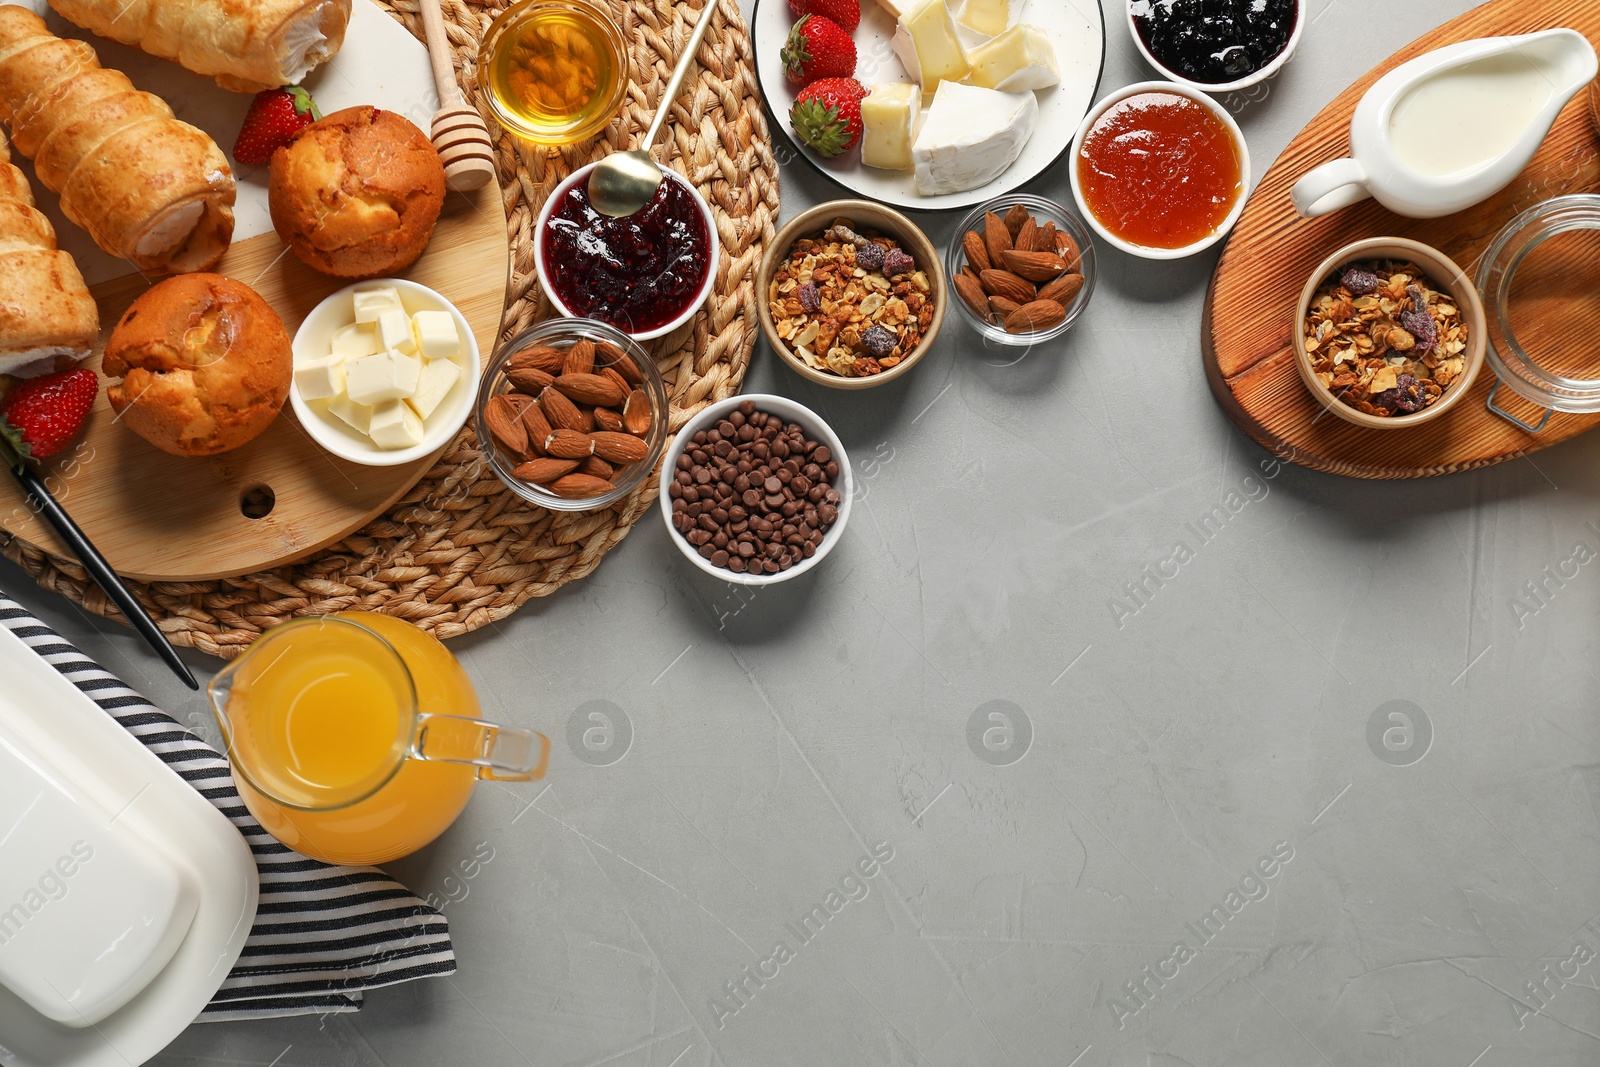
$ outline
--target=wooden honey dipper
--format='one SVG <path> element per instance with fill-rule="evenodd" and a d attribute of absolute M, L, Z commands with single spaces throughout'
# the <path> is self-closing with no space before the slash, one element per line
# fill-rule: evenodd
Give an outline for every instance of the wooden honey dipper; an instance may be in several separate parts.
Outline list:
<path fill-rule="evenodd" d="M 421 11 L 440 108 L 433 117 L 431 139 L 440 155 L 449 187 L 459 191 L 476 190 L 495 178 L 496 170 L 493 148 L 486 125 L 479 112 L 465 101 L 454 72 L 451 50 L 439 0 L 421 0 Z"/>

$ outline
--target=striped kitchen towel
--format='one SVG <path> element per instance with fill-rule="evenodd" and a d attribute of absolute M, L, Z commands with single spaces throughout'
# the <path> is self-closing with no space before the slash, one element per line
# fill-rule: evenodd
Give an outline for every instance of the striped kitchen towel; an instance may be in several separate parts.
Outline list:
<path fill-rule="evenodd" d="M 274 840 L 248 813 L 235 789 L 226 760 L 219 753 L 0 593 L 0 621 L 188 782 L 238 828 L 253 852 L 260 873 L 260 903 L 255 923 L 239 960 L 198 1021 L 228 1021 L 359 1010 L 364 991 L 424 977 L 452 974 L 457 970 L 446 918 L 376 868 L 331 865 L 306 858 Z"/>

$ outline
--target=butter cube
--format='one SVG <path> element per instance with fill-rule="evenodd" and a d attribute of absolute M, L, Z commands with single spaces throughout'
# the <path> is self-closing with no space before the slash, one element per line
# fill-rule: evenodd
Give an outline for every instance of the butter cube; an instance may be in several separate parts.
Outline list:
<path fill-rule="evenodd" d="M 970 67 L 958 37 L 954 22 L 944 0 L 921 0 L 901 16 L 891 46 L 909 75 L 919 82 L 924 93 L 933 93 L 944 80 L 958 81 L 968 74 Z"/>
<path fill-rule="evenodd" d="M 341 359 L 353 359 L 377 353 L 384 349 L 378 342 L 375 325 L 353 323 L 342 327 L 333 334 L 331 341 L 331 353 Z"/>
<path fill-rule="evenodd" d="M 372 409 L 372 415 L 368 433 L 374 444 L 381 449 L 402 449 L 421 444 L 424 438 L 423 422 L 407 403 L 401 400 L 392 400 L 381 403 Z"/>
<path fill-rule="evenodd" d="M 332 399 L 327 406 L 327 411 L 363 435 L 368 434 L 373 409 L 369 406 L 354 402 L 346 395 L 341 395 Z"/>
<path fill-rule="evenodd" d="M 412 333 L 410 320 L 402 309 L 386 308 L 380 313 L 376 323 L 378 341 L 382 349 L 394 350 L 406 355 L 416 355 L 417 345 Z"/>
<path fill-rule="evenodd" d="M 426 420 L 438 407 L 462 373 L 456 363 L 449 359 L 429 359 L 423 363 L 417 389 L 414 395 L 406 400 L 419 417 Z"/>
<path fill-rule="evenodd" d="M 862 162 L 867 166 L 889 170 L 910 171 L 914 167 L 911 149 L 921 111 L 921 89 L 911 82 L 874 85 L 869 96 L 862 102 L 861 111 L 864 127 L 862 142 Z"/>
<path fill-rule="evenodd" d="M 1060 79 L 1056 54 L 1045 31 L 1033 25 L 1019 25 L 1009 29 L 972 51 L 968 56 L 972 69 L 966 80 L 968 84 L 1005 92 L 1023 92 L 1047 88 L 1058 84 Z"/>
<path fill-rule="evenodd" d="M 297 365 L 294 371 L 294 380 L 302 398 L 308 401 L 330 399 L 345 392 L 345 360 L 336 354 Z"/>
<path fill-rule="evenodd" d="M 347 362 L 345 366 L 347 392 L 352 400 L 361 404 L 372 405 L 391 400 L 400 400 L 415 394 L 420 376 L 421 360 L 392 350 Z"/>
<path fill-rule="evenodd" d="M 958 18 L 959 23 L 983 35 L 991 37 L 997 36 L 1009 28 L 1016 9 L 1022 7 L 1022 0 L 965 0 Z"/>
<path fill-rule="evenodd" d="M 394 286 L 374 286 L 356 290 L 353 295 L 353 300 L 356 324 L 375 323 L 381 312 L 388 309 L 404 311 L 398 291 Z"/>
<path fill-rule="evenodd" d="M 460 354 L 462 348 L 454 317 L 447 311 L 426 310 L 417 312 L 411 319 L 417 351 L 428 360 L 450 359 Z"/>

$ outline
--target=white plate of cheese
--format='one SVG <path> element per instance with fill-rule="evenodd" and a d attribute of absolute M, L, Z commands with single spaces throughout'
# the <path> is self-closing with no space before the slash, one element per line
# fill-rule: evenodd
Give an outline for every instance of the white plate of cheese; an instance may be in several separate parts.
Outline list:
<path fill-rule="evenodd" d="M 1047 88 L 1003 93 L 978 92 L 962 84 L 944 83 L 946 99 L 935 105 L 936 93 L 920 92 L 920 113 L 910 132 L 923 162 L 923 188 L 982 179 L 982 184 L 950 191 L 924 192 L 915 169 L 897 170 L 866 166 L 860 147 L 830 161 L 794 138 L 788 114 L 798 90 L 786 80 L 780 54 L 795 19 L 786 0 L 758 0 L 751 22 L 758 80 L 776 130 L 780 130 L 792 151 L 854 194 L 913 211 L 961 210 L 1014 190 L 1042 173 L 1066 152 L 1098 89 L 1107 44 L 1100 5 L 1089 0 L 1010 0 L 1007 27 L 1035 26 L 1054 55 L 1060 82 Z M 857 79 L 866 88 L 919 81 L 906 68 L 892 42 L 901 26 L 896 11 L 911 12 L 918 21 L 933 24 L 935 39 L 944 14 L 919 7 L 922 0 L 861 0 L 862 21 L 853 35 L 857 51 Z M 934 0 L 944 6 L 966 59 L 977 61 L 992 38 L 963 22 L 964 7 L 984 0 Z M 1030 121 L 1032 128 L 1012 162 L 996 175 L 989 174 L 1017 151 L 1017 143 Z M 912 35 L 902 34 L 901 51 L 906 51 Z M 931 181 L 928 160 L 939 160 Z"/>

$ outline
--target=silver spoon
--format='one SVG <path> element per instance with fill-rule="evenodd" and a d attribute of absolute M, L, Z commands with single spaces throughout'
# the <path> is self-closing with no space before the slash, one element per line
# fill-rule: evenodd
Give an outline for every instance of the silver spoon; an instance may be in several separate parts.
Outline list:
<path fill-rule="evenodd" d="M 649 202 L 663 179 L 661 171 L 648 152 L 663 126 L 712 19 L 719 0 L 707 0 L 706 5 L 664 90 L 652 124 L 632 151 L 613 152 L 598 163 L 590 174 L 587 187 L 590 201 L 596 210 L 608 216 L 621 217 L 635 214 Z"/>

